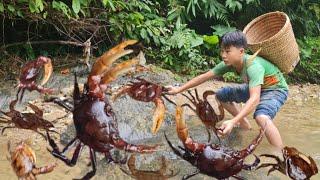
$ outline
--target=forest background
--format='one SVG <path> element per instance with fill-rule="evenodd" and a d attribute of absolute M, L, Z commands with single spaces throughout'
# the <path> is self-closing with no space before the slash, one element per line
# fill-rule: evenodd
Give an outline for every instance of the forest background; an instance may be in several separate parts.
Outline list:
<path fill-rule="evenodd" d="M 221 61 L 219 55 L 219 39 L 224 33 L 238 29 L 242 30 L 254 18 L 265 13 L 273 11 L 282 11 L 289 15 L 300 50 L 301 60 L 293 72 L 286 76 L 290 83 L 320 83 L 320 5 L 319 0 L 214 0 L 67 0 L 63 1 L 53 0 L 0 0 L 0 78 L 6 80 L 15 79 L 19 74 L 20 66 L 40 55 L 50 56 L 53 60 L 55 70 L 63 70 L 88 60 L 91 65 L 94 59 L 111 47 L 126 39 L 137 39 L 143 44 L 147 62 L 172 71 L 184 77 L 191 77 L 204 72 L 213 67 Z M 239 82 L 239 76 L 229 73 L 224 76 L 225 81 Z"/>

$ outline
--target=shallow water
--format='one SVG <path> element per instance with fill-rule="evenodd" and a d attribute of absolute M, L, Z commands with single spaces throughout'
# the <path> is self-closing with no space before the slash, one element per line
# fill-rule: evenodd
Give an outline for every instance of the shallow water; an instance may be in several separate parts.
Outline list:
<path fill-rule="evenodd" d="M 286 146 L 295 146 L 300 151 L 311 156 L 316 162 L 319 169 L 320 167 L 320 118 L 320 100 L 316 99 L 302 100 L 298 100 L 290 99 L 281 110 L 275 118 L 275 123 L 279 129 Z M 17 179 L 11 168 L 10 163 L 7 159 L 7 140 L 17 140 L 26 139 L 30 141 L 32 147 L 35 151 L 37 158 L 37 166 L 39 167 L 47 164 L 51 162 L 58 162 L 58 167 L 51 173 L 38 176 L 38 179 L 65 179 L 80 178 L 86 173 L 90 171 L 88 149 L 84 148 L 77 163 L 74 167 L 69 167 L 51 156 L 47 150 L 47 144 L 41 136 L 33 132 L 27 130 L 9 129 L 5 131 L 4 135 L 0 135 L 0 179 Z M 137 155 L 136 167 L 145 170 L 151 169 L 156 170 L 160 168 L 160 156 L 165 156 L 168 161 L 169 166 L 166 173 L 170 175 L 170 168 L 175 172 L 179 169 L 179 174 L 171 179 L 181 179 L 182 176 L 196 170 L 191 165 L 177 157 L 171 152 L 163 136 L 163 131 L 165 130 L 174 144 L 181 145 L 177 138 L 175 131 L 175 127 L 169 123 L 158 132 L 157 136 L 153 136 L 148 133 L 130 133 L 135 131 L 144 130 L 145 126 L 135 123 L 125 122 L 120 120 L 119 127 L 122 137 L 126 140 L 130 142 L 142 144 L 160 144 L 159 151 L 152 154 L 142 155 Z M 233 132 L 231 136 L 224 141 L 225 144 L 239 150 L 247 146 L 258 135 L 258 129 L 254 121 L 250 118 L 254 129 L 250 131 L 244 131 L 236 128 Z M 98 154 L 98 158 L 97 175 L 92 179 L 128 179 L 129 177 L 122 172 L 117 164 L 107 164 L 103 156 Z M 190 134 L 196 141 L 206 142 L 207 136 L 202 124 L 193 116 L 186 116 Z M 63 139 L 59 145 L 61 149 L 72 137 L 74 131 L 72 123 L 72 117 L 69 116 L 57 123 L 57 130 L 62 134 L 61 139 Z M 274 172 L 267 176 L 267 169 L 260 169 L 255 171 L 249 172 L 244 170 L 237 175 L 250 179 L 290 179 L 278 172 Z M 7 105 L 14 93 L 9 90 L 0 90 L 0 108 L 7 110 Z M 263 153 L 267 153 L 271 154 L 276 153 L 268 144 L 265 138 L 258 147 L 254 153 L 258 155 Z M 57 116 L 60 117 L 66 114 L 64 111 L 54 112 L 46 110 L 44 115 L 45 119 L 54 122 Z M 39 97 L 35 92 L 27 95 L 25 101 Z M 203 175 L 196 175 L 190 179 L 211 179 L 210 177 Z M 246 159 L 247 164 L 253 162 L 253 155 Z M 47 104 L 40 108 L 48 109 L 53 105 Z M 320 179 L 320 175 L 318 174 L 310 179 Z M 262 159 L 262 163 L 268 161 L 268 159 Z M 73 148 L 68 155 L 72 156 Z M 140 116 L 138 111 L 135 116 Z M 60 136 L 53 135 L 56 139 Z M 131 107 L 136 105 L 128 104 Z M 226 118 L 230 118 L 229 114 Z"/>

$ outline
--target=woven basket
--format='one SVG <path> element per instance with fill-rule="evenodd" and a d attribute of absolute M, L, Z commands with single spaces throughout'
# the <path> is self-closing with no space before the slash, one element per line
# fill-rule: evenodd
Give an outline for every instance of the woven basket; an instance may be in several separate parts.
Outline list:
<path fill-rule="evenodd" d="M 249 48 L 251 51 L 256 52 L 261 47 L 261 51 L 258 55 L 268 60 L 277 65 L 282 72 L 287 73 L 291 72 L 299 61 L 300 60 L 298 47 L 292 28 L 289 17 L 283 12 L 275 11 L 277 12 L 271 12 L 260 16 L 251 21 L 244 29 L 243 31 L 246 35 Z"/>

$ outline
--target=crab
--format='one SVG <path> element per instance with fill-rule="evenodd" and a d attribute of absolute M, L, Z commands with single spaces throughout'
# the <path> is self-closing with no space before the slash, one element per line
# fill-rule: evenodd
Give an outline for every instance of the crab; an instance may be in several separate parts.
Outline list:
<path fill-rule="evenodd" d="M 292 179 L 297 180 L 310 179 L 310 177 L 318 173 L 318 169 L 314 160 L 309 156 L 307 156 L 297 150 L 296 148 L 292 147 L 287 147 L 287 146 L 282 149 L 283 158 L 282 162 L 279 157 L 273 155 L 267 154 L 263 154 L 259 156 L 262 156 L 267 157 L 275 159 L 278 163 L 265 163 L 260 165 L 257 169 L 271 166 L 271 167 L 268 172 L 268 176 L 271 172 L 277 170 L 284 174 L 288 176 Z"/>
<path fill-rule="evenodd" d="M 11 143 L 9 140 L 8 145 L 8 149 L 10 156 L 9 160 L 11 161 L 11 165 L 15 173 L 18 177 L 19 179 L 34 180 L 36 179 L 36 175 L 49 173 L 49 172 L 53 171 L 57 164 L 55 163 L 42 167 L 36 167 L 36 156 L 33 150 L 32 149 L 26 142 L 22 141 L 21 142 L 17 144 L 15 148 L 13 148 Z"/>
<path fill-rule="evenodd" d="M 50 58 L 44 56 L 40 56 L 35 60 L 31 61 L 25 64 L 22 69 L 20 74 L 17 94 L 16 95 L 16 99 L 20 101 L 22 100 L 25 90 L 26 89 L 30 91 L 36 90 L 37 91 L 41 93 L 53 93 L 54 90 L 49 88 L 44 88 L 43 86 L 49 79 L 53 71 L 52 63 Z M 44 76 L 40 85 L 37 85 L 36 80 L 39 75 L 40 71 L 40 67 L 44 66 Z M 20 98 L 19 96 L 20 93 Z"/>
<path fill-rule="evenodd" d="M 121 88 L 113 95 L 113 99 L 114 101 L 119 97 L 124 94 L 127 94 L 134 99 L 138 101 L 147 102 L 154 102 L 156 106 L 153 116 L 152 134 L 156 134 L 160 128 L 162 123 L 163 123 L 165 111 L 165 107 L 164 102 L 161 97 L 163 97 L 169 102 L 175 105 L 177 105 L 167 97 L 165 93 L 169 90 L 162 86 L 148 81 L 139 77 L 136 77 L 138 81 L 134 82 L 129 82 L 131 83 Z"/>
<path fill-rule="evenodd" d="M 219 115 L 216 114 L 215 111 L 206 98 L 210 95 L 215 95 L 215 91 L 205 91 L 203 94 L 203 99 L 200 99 L 198 93 L 197 89 L 195 89 L 195 92 L 196 98 L 192 95 L 191 91 L 187 91 L 189 95 L 188 97 L 187 95 L 182 93 L 182 95 L 186 97 L 195 107 L 194 109 L 190 104 L 185 103 L 181 107 L 185 106 L 189 107 L 192 111 L 194 111 L 206 127 L 209 136 L 208 141 L 210 143 L 211 135 L 208 129 L 212 129 L 214 133 L 220 142 L 220 139 L 217 133 L 217 131 L 220 129 L 216 128 L 216 123 L 224 119 L 224 109 L 220 102 L 218 101 L 217 100 L 218 103 Z"/>
<path fill-rule="evenodd" d="M 160 169 L 156 171 L 138 170 L 135 165 L 136 160 L 136 156 L 134 155 L 135 154 L 131 155 L 127 163 L 127 164 L 129 168 L 130 172 L 121 167 L 120 169 L 126 174 L 136 179 L 141 180 L 147 179 L 156 180 L 165 180 L 172 177 L 176 176 L 178 174 L 178 170 L 175 174 L 172 169 L 171 172 L 171 174 L 165 174 L 167 170 L 167 164 L 166 160 L 164 156 L 161 157 L 161 167 Z"/>
<path fill-rule="evenodd" d="M 78 159 L 82 148 L 85 146 L 89 147 L 92 170 L 83 176 L 81 179 L 90 179 L 96 174 L 96 152 L 103 153 L 106 158 L 108 163 L 114 161 L 110 154 L 110 150 L 115 149 L 123 150 L 128 152 L 151 153 L 156 150 L 157 145 L 150 146 L 144 145 L 137 145 L 129 143 L 122 139 L 120 135 L 117 122 L 117 118 L 108 99 L 105 95 L 105 91 L 111 81 L 115 80 L 119 75 L 132 70 L 135 66 L 139 65 L 139 58 L 134 58 L 120 63 L 113 67 L 112 68 L 112 63 L 116 60 L 125 55 L 132 53 L 132 50 L 123 48 L 129 45 L 135 44 L 137 41 L 133 40 L 129 40 L 123 42 L 106 52 L 95 62 L 86 82 L 84 90 L 81 94 L 80 91 L 77 80 L 77 76 L 75 74 L 75 79 L 73 97 L 73 107 L 68 109 L 69 105 L 62 106 L 69 110 L 71 110 L 73 114 L 73 120 L 76 131 L 76 136 L 61 151 L 53 139 L 47 134 L 51 148 L 50 153 L 55 157 L 63 161 L 66 165 L 71 166 L 76 165 Z M 76 147 L 71 160 L 64 154 L 72 145 L 76 145 Z M 126 160 L 119 160 L 120 164 Z"/>
<path fill-rule="evenodd" d="M 256 159 L 252 164 L 245 164 L 244 161 L 247 156 L 253 153 L 253 152 L 262 140 L 265 131 L 261 129 L 259 135 L 253 140 L 251 144 L 242 150 L 239 151 L 234 149 L 216 144 L 208 144 L 195 142 L 191 137 L 188 137 L 188 129 L 186 126 L 185 122 L 182 118 L 183 114 L 183 110 L 181 106 L 177 106 L 176 113 L 176 128 L 179 139 L 183 142 L 184 147 L 179 147 L 179 149 L 173 146 L 165 133 L 165 137 L 170 147 L 176 155 L 180 157 L 189 162 L 193 166 L 197 167 L 197 171 L 191 174 L 183 176 L 185 180 L 199 173 L 202 173 L 215 178 L 220 179 L 224 179 L 232 176 L 238 179 L 243 179 L 236 175 L 243 169 L 248 170 L 252 170 L 256 168 L 260 162 L 260 159 L 254 155 Z M 182 150 L 183 152 L 179 151 Z"/>
<path fill-rule="evenodd" d="M 2 117 L 0 117 L 0 123 L 11 124 L 13 124 L 13 126 L 7 126 L 2 128 L 1 133 L 3 134 L 5 130 L 6 129 L 10 128 L 14 128 L 27 129 L 32 130 L 38 133 L 43 137 L 46 139 L 46 136 L 38 130 L 41 129 L 47 131 L 59 133 L 53 130 L 54 126 L 51 122 L 48 121 L 43 118 L 43 111 L 37 107 L 37 106 L 30 103 L 28 103 L 29 107 L 35 112 L 33 113 L 22 113 L 16 110 L 15 111 L 15 106 L 18 100 L 12 100 L 9 106 L 10 111 L 9 112 L 5 112 L 1 110 L 0 111 L 2 113 L 6 116 L 10 118 L 10 119 Z"/>

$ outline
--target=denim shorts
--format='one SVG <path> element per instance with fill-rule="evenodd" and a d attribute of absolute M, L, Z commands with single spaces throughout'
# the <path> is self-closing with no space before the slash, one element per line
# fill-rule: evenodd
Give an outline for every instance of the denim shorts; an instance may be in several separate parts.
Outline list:
<path fill-rule="evenodd" d="M 255 118 L 260 115 L 265 115 L 269 116 L 272 121 L 276 114 L 287 99 L 288 94 L 288 90 L 276 89 L 278 90 L 270 89 L 268 90 L 262 90 L 261 93 L 260 97 L 260 101 L 254 113 L 253 117 Z M 224 87 L 220 89 L 216 92 L 216 96 L 219 101 L 224 102 L 234 102 L 238 103 L 242 102 L 245 103 L 249 98 L 250 97 L 249 92 L 249 88 L 247 84 L 243 84 L 241 85 Z"/>

